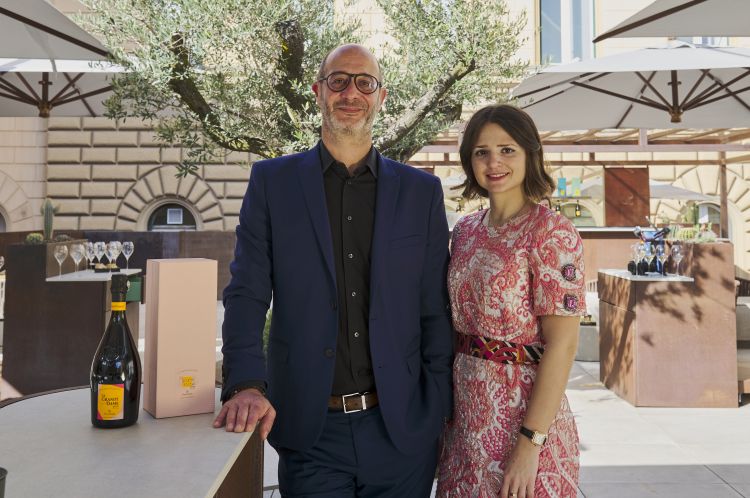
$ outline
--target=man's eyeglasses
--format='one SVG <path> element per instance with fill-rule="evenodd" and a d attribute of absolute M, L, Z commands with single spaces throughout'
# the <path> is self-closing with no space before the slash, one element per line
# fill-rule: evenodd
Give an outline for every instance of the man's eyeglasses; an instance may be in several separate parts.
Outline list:
<path fill-rule="evenodd" d="M 355 86 L 362 94 L 371 94 L 378 90 L 383 85 L 373 76 L 365 73 L 353 74 L 342 72 L 334 72 L 325 77 L 317 81 L 319 82 L 325 80 L 328 87 L 331 91 L 338 92 L 344 91 L 349 85 L 353 78 Z"/>

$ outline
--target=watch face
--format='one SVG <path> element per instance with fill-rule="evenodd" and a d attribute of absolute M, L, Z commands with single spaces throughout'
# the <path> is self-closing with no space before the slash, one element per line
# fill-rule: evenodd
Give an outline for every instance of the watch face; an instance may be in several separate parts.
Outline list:
<path fill-rule="evenodd" d="M 541 446 L 546 442 L 547 436 L 543 434 L 535 432 L 532 438 L 532 442 L 536 445 Z"/>

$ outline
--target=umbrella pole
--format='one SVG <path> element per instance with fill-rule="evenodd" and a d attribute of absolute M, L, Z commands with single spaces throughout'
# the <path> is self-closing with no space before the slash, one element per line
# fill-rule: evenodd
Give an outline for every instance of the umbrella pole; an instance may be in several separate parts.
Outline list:
<path fill-rule="evenodd" d="M 726 159 L 726 152 L 720 152 L 720 228 L 720 237 L 728 237 L 728 213 L 727 190 L 727 181 L 726 170 L 727 166 Z"/>

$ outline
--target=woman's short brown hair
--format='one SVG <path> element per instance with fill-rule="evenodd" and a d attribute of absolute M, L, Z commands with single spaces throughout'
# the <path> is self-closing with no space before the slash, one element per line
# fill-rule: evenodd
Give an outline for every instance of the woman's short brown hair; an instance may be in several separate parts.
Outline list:
<path fill-rule="evenodd" d="M 467 179 L 462 185 L 464 189 L 462 195 L 469 199 L 480 197 L 488 197 L 488 192 L 479 185 L 474 174 L 471 161 L 473 150 L 477 142 L 479 135 L 486 124 L 493 123 L 501 127 L 512 137 L 514 141 L 524 149 L 526 156 L 526 167 L 523 188 L 524 195 L 533 202 L 538 202 L 547 197 L 554 191 L 555 186 L 552 177 L 545 171 L 542 143 L 537 129 L 531 117 L 524 111 L 512 105 L 503 104 L 501 105 L 490 105 L 479 110 L 471 117 L 465 128 L 459 151 L 461 163 Z"/>

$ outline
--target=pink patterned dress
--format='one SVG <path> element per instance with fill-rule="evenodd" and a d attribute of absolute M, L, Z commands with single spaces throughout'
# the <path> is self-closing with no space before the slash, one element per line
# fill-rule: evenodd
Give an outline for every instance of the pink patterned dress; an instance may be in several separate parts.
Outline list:
<path fill-rule="evenodd" d="M 525 345 L 544 345 L 540 317 L 546 315 L 576 316 L 585 313 L 582 242 L 572 222 L 543 206 L 537 204 L 498 227 L 487 225 L 486 209 L 462 218 L 454 228 L 448 281 L 454 326 L 458 333 L 503 340 Z M 501 489 L 505 463 L 515 444 L 527 407 L 536 374 L 537 364 L 498 363 L 458 352 L 454 362 L 454 417 L 446 428 L 438 475 L 437 497 L 464 498 L 497 497 Z M 548 440 L 540 452 L 538 474 L 534 497 L 576 497 L 579 469 L 579 455 L 577 430 L 567 399 L 563 396 L 558 413 L 549 430 Z"/>

